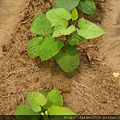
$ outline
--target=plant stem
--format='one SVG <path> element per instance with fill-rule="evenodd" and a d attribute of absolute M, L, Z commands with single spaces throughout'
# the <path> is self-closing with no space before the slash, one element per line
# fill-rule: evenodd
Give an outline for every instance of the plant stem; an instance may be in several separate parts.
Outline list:
<path fill-rule="evenodd" d="M 64 48 L 67 44 L 67 40 L 71 37 L 76 33 L 76 29 L 74 32 L 67 36 L 66 35 L 66 39 L 65 41 Z"/>
<path fill-rule="evenodd" d="M 69 37 L 70 36 L 66 36 L 66 38 L 64 46 L 68 45 L 67 44 L 67 41 Z"/>

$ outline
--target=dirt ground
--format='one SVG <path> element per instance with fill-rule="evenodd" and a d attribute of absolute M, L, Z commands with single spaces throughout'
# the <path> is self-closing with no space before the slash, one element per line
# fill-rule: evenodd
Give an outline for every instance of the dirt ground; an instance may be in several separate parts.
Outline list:
<path fill-rule="evenodd" d="M 17 24 L 20 20 L 23 14 L 21 11 L 22 11 L 22 9 L 28 4 L 24 1 L 26 0 L 22 0 L 18 2 L 14 2 L 14 0 L 0 0 L 0 47 L 1 45 L 8 43 L 9 39 L 10 41 L 11 33 L 15 32 L 14 31 L 15 25 L 17 25 Z M 1 47 L 0 48 L 0 57 L 2 57 L 3 56 L 2 49 Z"/>
<path fill-rule="evenodd" d="M 0 81 L 1 86 L 0 95 L 1 96 L 0 101 L 0 114 L 7 114 L 9 115 L 14 114 L 15 110 L 20 103 L 26 103 L 26 91 L 34 91 L 58 89 L 60 90 L 63 96 L 64 100 L 64 105 L 67 106 L 77 114 L 86 115 L 106 115 L 116 115 L 120 114 L 120 76 L 116 77 L 113 76 L 113 72 L 120 73 L 120 7 L 119 9 L 120 1 L 118 0 L 95 0 L 97 10 L 94 15 L 86 15 L 80 12 L 80 16 L 84 16 L 86 18 L 99 25 L 106 31 L 106 35 L 100 37 L 96 39 L 88 40 L 82 45 L 77 46 L 79 51 L 79 54 L 81 58 L 81 62 L 77 70 L 73 73 L 67 73 L 63 72 L 53 59 L 41 63 L 38 58 L 33 59 L 29 58 L 27 50 L 27 42 L 34 36 L 29 32 L 29 27 L 31 22 L 37 14 L 41 11 L 45 12 L 51 8 L 52 2 L 46 2 L 46 0 L 30 0 L 25 2 L 25 0 L 21 0 L 22 2 L 18 4 L 17 0 L 14 4 L 14 0 L 8 0 L 15 5 L 18 10 L 19 14 L 16 14 L 16 9 L 14 15 L 5 17 L 4 14 L 8 14 L 5 8 L 10 4 L 4 4 L 4 2 L 0 0 L 0 10 L 4 11 L 0 14 L 0 19 L 4 19 L 7 21 L 0 21 L 0 26 L 4 25 L 0 29 L 0 43 L 2 51 L 1 50 L 0 65 Z M 11 26 L 14 30 L 11 36 Z M 5 35 L 8 40 L 4 43 Z M 10 18 L 12 22 L 8 21 Z M 3 1 L 9 1 L 5 0 Z M 12 10 L 12 8 L 9 9 Z M 6 24 L 7 22 L 7 28 Z"/>

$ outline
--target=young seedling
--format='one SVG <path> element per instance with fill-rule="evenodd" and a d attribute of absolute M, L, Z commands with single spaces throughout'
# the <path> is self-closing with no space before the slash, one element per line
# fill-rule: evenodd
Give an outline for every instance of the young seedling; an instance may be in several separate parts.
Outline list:
<path fill-rule="evenodd" d="M 63 107 L 63 99 L 59 91 L 57 90 L 53 90 L 49 92 L 49 93 L 45 91 L 35 92 L 28 92 L 27 97 L 28 104 L 22 104 L 18 106 L 15 112 L 15 113 L 17 120 L 40 120 L 38 119 L 43 120 L 56 120 L 58 119 L 56 118 L 61 116 L 54 116 L 56 115 L 72 115 L 76 116 L 76 114 L 68 108 L 67 107 Z M 60 117 L 62 118 L 60 120 L 64 119 L 63 116 Z"/>
<path fill-rule="evenodd" d="M 49 59 L 53 57 L 60 67 L 66 72 L 72 72 L 76 70 L 80 63 L 80 60 L 78 52 L 75 45 L 84 43 L 87 39 L 90 39 L 98 37 L 104 34 L 105 32 L 97 25 L 83 18 L 78 19 L 78 12 L 76 8 L 78 8 L 87 14 L 92 14 L 94 13 L 96 8 L 93 0 L 55 0 L 56 4 L 54 8 L 50 10 L 45 14 L 44 15 L 41 11 L 40 13 L 33 21 L 31 24 L 30 29 L 33 34 L 36 34 L 36 38 L 35 36 L 28 44 L 28 52 L 30 57 L 32 58 L 40 56 L 41 62 Z M 65 36 L 67 40 L 60 40 L 59 36 Z M 75 21 L 77 21 L 77 25 L 74 25 Z"/>

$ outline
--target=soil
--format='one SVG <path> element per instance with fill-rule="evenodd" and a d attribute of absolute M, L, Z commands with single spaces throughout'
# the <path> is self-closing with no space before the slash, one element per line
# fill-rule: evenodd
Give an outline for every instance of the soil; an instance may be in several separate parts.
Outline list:
<path fill-rule="evenodd" d="M 81 58 L 81 62 L 77 70 L 73 73 L 66 73 L 57 65 L 53 59 L 44 62 L 40 62 L 39 58 L 31 59 L 28 55 L 27 48 L 27 44 L 34 35 L 31 34 L 29 28 L 32 21 L 39 13 L 41 10 L 45 13 L 50 9 L 53 2 L 48 2 L 45 0 L 30 0 L 25 2 L 25 0 L 20 0 L 24 2 L 20 4 L 16 0 L 16 5 L 20 7 L 22 4 L 21 12 L 19 12 L 21 16 L 15 14 L 11 17 L 14 23 L 13 28 L 10 21 L 7 22 L 10 30 L 14 28 L 14 32 L 11 34 L 11 32 L 8 32 L 10 40 L 7 41 L 5 45 L 4 41 L 3 32 L 1 38 L 1 44 L 2 50 L 0 60 L 0 79 L 1 83 L 0 100 L 1 110 L 0 114 L 5 114 L 9 115 L 14 114 L 15 110 L 20 103 L 26 103 L 26 95 L 27 91 L 36 91 L 45 90 L 49 91 L 53 89 L 59 89 L 64 99 L 64 105 L 68 107 L 76 113 L 82 115 L 106 115 L 104 114 L 112 115 L 116 115 L 120 114 L 120 76 L 116 77 L 113 76 L 113 72 L 120 73 L 120 12 L 119 4 L 120 6 L 120 1 L 116 0 L 95 0 L 97 10 L 94 15 L 86 15 L 81 12 L 79 14 L 84 17 L 99 25 L 107 32 L 106 35 L 99 37 L 99 38 L 86 41 L 84 44 L 77 46 Z M 0 6 L 2 10 L 5 8 L 4 5 L 6 6 L 3 1 L 0 1 Z M 21 18 L 18 23 L 14 18 Z M 6 33 L 6 28 L 5 30 L 1 28 L 0 31 L 4 30 Z M 7 21 L 9 18 L 7 15 L 6 17 Z M 4 11 L 0 16 L 3 16 Z M 0 25 L 4 25 L 1 22 Z M 9 1 L 15 1 L 11 0 Z"/>
<path fill-rule="evenodd" d="M 21 0 L 20 2 L 15 2 L 12 0 L 0 0 L 0 46 L 8 43 L 9 40 L 11 36 L 11 33 L 15 32 L 14 31 L 14 29 L 13 29 L 17 24 L 21 18 L 24 14 L 21 12 L 24 7 L 27 6 L 27 2 L 26 4 L 25 0 Z M 0 48 L 0 57 L 4 56 L 3 55 L 1 46 Z"/>

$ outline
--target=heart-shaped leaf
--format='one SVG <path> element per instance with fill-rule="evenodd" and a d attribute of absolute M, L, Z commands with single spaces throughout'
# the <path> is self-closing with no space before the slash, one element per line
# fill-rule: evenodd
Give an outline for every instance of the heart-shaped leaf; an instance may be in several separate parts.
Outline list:
<path fill-rule="evenodd" d="M 70 26 L 66 29 L 64 30 L 64 34 L 62 35 L 68 35 L 75 31 L 75 27 L 76 26 L 72 25 Z"/>
<path fill-rule="evenodd" d="M 37 36 L 35 37 L 29 41 L 28 46 L 27 44 L 28 52 L 29 56 L 32 58 L 39 56 L 39 47 L 42 41 L 42 36 Z"/>
<path fill-rule="evenodd" d="M 70 12 L 70 11 L 78 5 L 80 0 L 55 0 L 56 6 L 60 8 L 64 8 Z"/>
<path fill-rule="evenodd" d="M 51 115 L 76 115 L 73 111 L 66 107 L 56 106 L 50 106 L 52 107 L 48 108 L 48 114 Z"/>
<path fill-rule="evenodd" d="M 47 103 L 47 99 L 44 95 L 39 92 L 29 92 L 27 96 L 27 99 L 29 103 L 33 110 L 33 111 L 37 112 L 41 111 L 41 106 L 45 105 Z"/>
<path fill-rule="evenodd" d="M 73 21 L 78 19 L 78 12 L 76 8 L 75 7 L 72 11 L 72 12 L 71 16 Z"/>
<path fill-rule="evenodd" d="M 17 120 L 32 120 L 32 117 L 33 119 L 36 115 L 40 115 L 39 114 L 38 112 L 34 112 L 29 105 L 25 104 L 22 104 L 18 106 L 15 112 L 15 113 Z"/>
<path fill-rule="evenodd" d="M 75 71 L 75 70 L 78 66 L 80 61 L 79 58 L 79 56 L 77 50 L 74 46 L 69 46 L 71 45 L 67 46 L 66 46 L 64 51 L 61 51 L 54 57 L 56 61 L 62 69 L 66 72 L 71 72 Z"/>
<path fill-rule="evenodd" d="M 67 28 L 68 26 L 68 21 L 64 19 L 60 19 L 58 23 L 55 25 L 55 29 Z"/>
<path fill-rule="evenodd" d="M 51 38 L 53 37 L 50 35 L 48 36 L 47 36 L 41 44 L 39 50 L 39 54 L 42 62 L 43 61 L 49 59 L 56 55 L 61 49 L 64 45 L 64 42 L 60 40 L 55 41 L 55 38 Z"/>
<path fill-rule="evenodd" d="M 50 22 L 46 17 L 46 15 L 41 12 L 40 13 L 33 21 L 30 27 L 31 32 L 34 34 L 40 35 L 44 36 L 49 34 L 52 33 L 51 23 Z"/>
<path fill-rule="evenodd" d="M 61 19 L 70 20 L 71 19 L 71 15 L 66 9 L 62 8 L 57 8 L 49 10 L 46 14 L 47 19 L 51 22 L 52 26 L 55 26 Z"/>
<path fill-rule="evenodd" d="M 102 30 L 102 28 L 95 24 L 83 18 L 82 18 L 78 21 L 78 25 L 79 29 L 77 29 L 78 35 L 79 35 L 87 39 L 94 38 L 98 37 L 106 33 Z"/>
<path fill-rule="evenodd" d="M 63 104 L 63 99 L 59 91 L 57 90 L 53 90 L 49 92 L 47 96 L 47 98 L 54 104 L 52 105 L 58 106 L 62 106 Z"/>
<path fill-rule="evenodd" d="M 73 36 L 68 39 L 69 44 L 73 46 L 74 45 L 81 44 L 85 42 L 87 40 L 85 38 L 79 35 L 77 34 L 79 33 L 75 33 Z"/>
<path fill-rule="evenodd" d="M 39 115 L 39 113 L 38 112 L 34 112 L 29 105 L 25 104 L 22 104 L 18 106 L 15 112 L 15 115 Z"/>
<path fill-rule="evenodd" d="M 53 35 L 52 37 L 57 37 L 63 35 L 63 31 L 67 28 L 68 24 L 68 21 L 64 19 L 63 19 L 59 20 L 59 21 L 54 28 Z"/>
<path fill-rule="evenodd" d="M 81 0 L 78 6 L 78 8 L 84 12 L 84 13 L 89 14 L 93 14 L 95 12 L 96 8 L 94 1 L 95 0 Z"/>
<path fill-rule="evenodd" d="M 75 31 L 75 27 L 76 26 L 72 25 L 68 27 L 68 23 L 67 20 L 63 19 L 59 21 L 56 25 L 54 29 L 53 36 L 51 37 L 58 37 L 62 35 L 68 35 L 74 31 Z"/>

